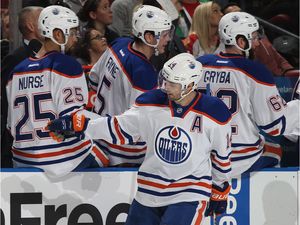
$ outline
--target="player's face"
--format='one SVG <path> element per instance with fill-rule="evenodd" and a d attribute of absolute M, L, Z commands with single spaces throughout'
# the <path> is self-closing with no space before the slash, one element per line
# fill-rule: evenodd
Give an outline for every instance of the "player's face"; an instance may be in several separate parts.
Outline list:
<path fill-rule="evenodd" d="M 78 40 L 77 38 L 79 37 L 79 33 L 77 29 L 76 28 L 72 28 L 71 30 L 70 28 L 70 34 L 67 42 L 65 46 L 65 51 L 69 51 L 70 50 L 74 47 Z"/>
<path fill-rule="evenodd" d="M 171 40 L 173 32 L 173 29 L 165 31 L 164 30 L 161 34 L 159 42 L 157 48 L 160 54 L 164 53 L 165 51 L 166 46 L 167 46 L 169 41 Z"/>
<path fill-rule="evenodd" d="M 252 45 L 252 49 L 253 49 L 257 48 L 260 44 L 260 36 L 258 32 L 256 31 L 252 33 L 252 37 L 251 39 Z"/>
<path fill-rule="evenodd" d="M 165 85 L 164 89 L 168 96 L 169 100 L 173 101 L 177 100 L 181 98 L 181 93 L 182 91 L 181 84 L 175 83 L 169 81 L 165 81 Z"/>

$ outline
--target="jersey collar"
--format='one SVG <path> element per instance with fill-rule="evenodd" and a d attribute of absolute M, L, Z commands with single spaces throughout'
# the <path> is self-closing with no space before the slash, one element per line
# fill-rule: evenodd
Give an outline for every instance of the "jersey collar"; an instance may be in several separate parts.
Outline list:
<path fill-rule="evenodd" d="M 244 58 L 244 56 L 240 54 L 235 54 L 229 53 L 221 52 L 218 54 L 220 57 L 227 58 Z"/>
<path fill-rule="evenodd" d="M 173 101 L 169 101 L 169 106 L 171 111 L 172 117 L 175 117 L 184 118 L 186 114 L 187 115 L 189 111 L 193 109 L 194 106 L 198 101 L 201 97 L 201 93 L 197 92 L 196 96 L 194 98 L 190 103 L 190 104 L 186 106 L 182 106 L 178 104 L 177 104 Z"/>

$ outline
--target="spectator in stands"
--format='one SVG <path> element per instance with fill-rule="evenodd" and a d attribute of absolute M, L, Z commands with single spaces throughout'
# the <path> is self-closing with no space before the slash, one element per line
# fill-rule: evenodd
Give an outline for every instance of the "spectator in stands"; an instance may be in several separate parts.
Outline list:
<path fill-rule="evenodd" d="M 8 130 L 6 129 L 8 104 L 6 94 L 5 87 L 9 78 L 9 76 L 14 67 L 26 58 L 30 56 L 34 56 L 39 51 L 42 44 L 40 43 L 43 39 L 39 33 L 37 21 L 41 11 L 43 7 L 30 6 L 22 9 L 18 16 L 18 26 L 23 38 L 23 45 L 7 56 L 2 60 L 1 65 L 2 65 L 1 70 L 1 163 L 2 167 L 12 167 L 11 150 L 12 138 Z"/>
<path fill-rule="evenodd" d="M 187 25 L 189 31 L 192 23 L 192 19 L 194 14 L 195 9 L 200 5 L 200 1 L 198 0 L 181 0 L 182 8 L 181 14 L 185 20 L 185 21 Z"/>
<path fill-rule="evenodd" d="M 190 25 L 189 27 L 186 21 L 184 16 L 183 15 L 183 8 L 182 3 L 178 0 L 172 0 L 172 1 L 176 8 L 179 13 L 179 15 L 175 32 L 178 37 L 182 39 L 187 37 L 189 33 Z"/>
<path fill-rule="evenodd" d="M 83 65 L 94 65 L 107 48 L 107 41 L 103 33 L 102 33 L 95 29 L 91 28 L 90 28 L 86 30 L 85 30 L 83 34 L 82 38 L 76 45 L 74 49 L 73 54 L 77 57 L 79 62 Z"/>
<path fill-rule="evenodd" d="M 189 36 L 184 42 L 187 49 L 190 52 L 196 57 L 201 56 L 205 54 L 219 53 L 220 51 L 224 50 L 224 44 L 220 43 L 218 32 L 218 25 L 220 20 L 223 15 L 220 7 L 218 3 L 212 2 L 206 2 L 208 3 L 203 3 L 196 8 L 193 18 L 191 30 L 191 34 Z"/>
<path fill-rule="evenodd" d="M 72 53 L 77 59 L 81 64 L 85 73 L 88 82 L 89 78 L 90 71 L 92 67 L 98 60 L 107 48 L 107 43 L 106 39 L 103 34 L 101 34 L 98 30 L 91 28 L 85 31 L 82 38 L 76 45 Z M 94 90 L 89 87 L 89 92 L 88 103 L 86 107 L 87 110 L 92 110 L 93 105 L 96 93 Z"/>
<path fill-rule="evenodd" d="M 7 0 L 1 0 L 1 43 L 1 61 L 9 52 L 9 34 L 10 36 L 9 27 L 9 11 L 8 7 L 9 1 Z"/>
<path fill-rule="evenodd" d="M 222 11 L 224 15 L 231 12 L 241 12 L 241 9 L 239 5 L 235 2 L 231 2 L 229 3 L 223 7 Z"/>
<path fill-rule="evenodd" d="M 134 9 L 140 4 L 142 4 L 143 0 L 114 0 L 111 6 L 113 17 L 112 23 L 109 27 L 114 31 L 120 36 L 131 36 L 132 26 L 132 18 Z"/>
<path fill-rule="evenodd" d="M 107 0 L 86 0 L 82 8 L 81 8 L 77 14 L 79 18 L 82 22 L 87 22 L 86 27 L 87 28 L 93 28 L 104 34 L 104 35 L 107 40 L 108 44 L 111 44 L 115 39 L 119 37 L 119 35 L 115 32 L 108 28 L 108 25 L 112 24 L 113 19 L 113 15 L 111 10 L 109 1 Z"/>
<path fill-rule="evenodd" d="M 266 35 L 264 35 L 264 34 L 260 36 L 259 41 L 259 45 L 258 45 L 253 48 L 254 52 L 254 58 L 263 64 L 276 76 L 282 76 L 287 71 L 293 69 L 293 66 L 284 58 L 278 53 L 269 40 Z M 232 12 L 240 12 L 242 11 L 238 4 L 234 3 L 233 3 L 226 5 L 223 9 L 224 14 Z"/>

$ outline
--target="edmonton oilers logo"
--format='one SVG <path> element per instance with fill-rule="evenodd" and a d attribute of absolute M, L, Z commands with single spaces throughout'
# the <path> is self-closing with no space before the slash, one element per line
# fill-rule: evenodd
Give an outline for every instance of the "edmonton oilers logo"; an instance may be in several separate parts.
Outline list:
<path fill-rule="evenodd" d="M 176 164 L 183 163 L 189 156 L 191 152 L 192 147 L 191 140 L 187 133 L 182 128 L 173 126 L 168 126 L 163 128 L 158 132 L 158 133 L 155 140 L 155 151 L 159 158 L 164 161 L 171 164 Z"/>

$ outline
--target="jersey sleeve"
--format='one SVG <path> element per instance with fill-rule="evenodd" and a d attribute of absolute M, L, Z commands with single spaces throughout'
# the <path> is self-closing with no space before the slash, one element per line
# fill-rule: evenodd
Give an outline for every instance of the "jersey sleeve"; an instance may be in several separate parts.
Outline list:
<path fill-rule="evenodd" d="M 284 132 L 284 135 L 290 140 L 296 143 L 300 135 L 300 100 L 296 99 L 287 103 L 286 118 L 286 128 Z"/>
<path fill-rule="evenodd" d="M 262 130 L 270 135 L 275 136 L 283 134 L 285 128 L 286 120 L 285 116 L 286 108 L 286 103 L 284 99 L 280 95 L 274 83 L 269 83 L 265 82 L 265 83 L 255 81 L 251 81 L 251 95 L 252 95 L 250 99 L 253 113 L 253 118 L 256 123 Z"/>
<path fill-rule="evenodd" d="M 57 108 L 56 109 L 58 116 L 63 116 L 63 115 L 72 113 L 72 112 L 82 108 L 87 104 L 88 100 L 88 91 L 86 79 L 81 66 L 78 62 L 74 60 L 75 61 L 69 61 L 69 66 L 73 67 L 71 72 L 67 74 L 67 72 L 62 73 L 58 68 L 54 68 L 51 73 L 51 93 L 53 101 Z"/>
<path fill-rule="evenodd" d="M 133 105 L 137 97 L 141 95 L 142 93 L 155 89 L 157 89 L 157 73 L 151 68 L 150 68 L 148 64 L 144 64 L 146 65 L 141 65 L 134 70 L 132 74 L 131 81 L 131 86 L 125 85 L 126 90 L 127 89 L 128 89 L 126 93 L 130 93 L 128 100 L 129 100 L 128 104 L 129 106 Z"/>
<path fill-rule="evenodd" d="M 85 134 L 92 139 L 101 139 L 113 144 L 121 145 L 128 144 L 132 144 L 136 142 L 140 139 L 139 128 L 139 123 L 140 111 L 138 106 L 133 106 L 121 115 L 112 117 L 103 117 L 99 116 L 94 118 L 90 120 L 87 128 Z M 84 114 L 89 118 L 92 118 L 88 114 Z"/>
<path fill-rule="evenodd" d="M 231 134 L 230 119 L 227 123 L 219 126 L 216 126 L 213 130 L 210 138 L 211 140 L 211 146 L 212 150 L 211 151 L 212 173 L 212 180 L 214 184 L 219 185 L 230 179 L 231 165 L 230 157 L 231 153 L 230 142 L 231 144 Z"/>

